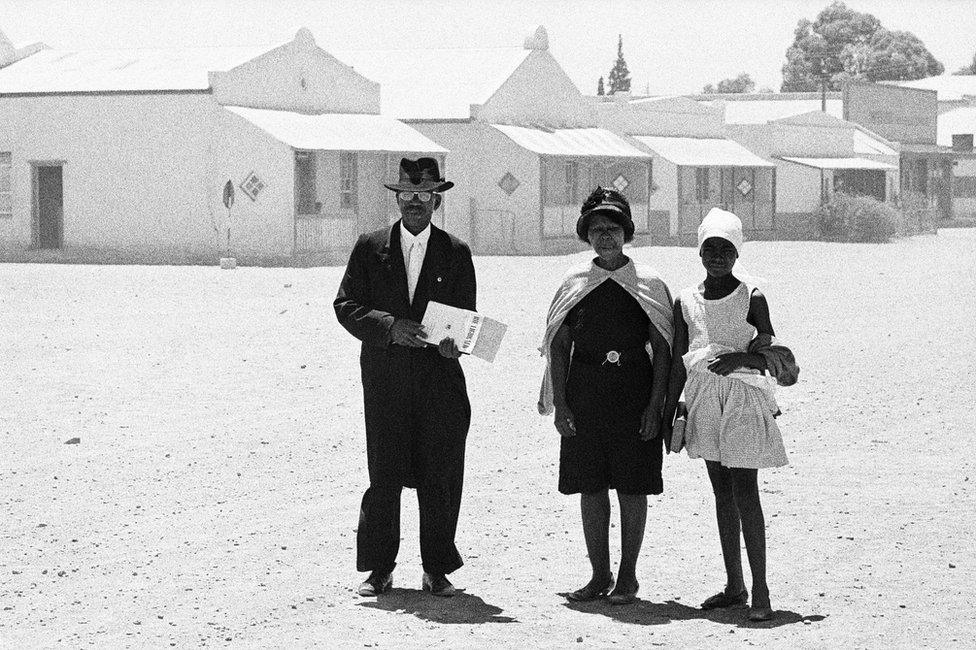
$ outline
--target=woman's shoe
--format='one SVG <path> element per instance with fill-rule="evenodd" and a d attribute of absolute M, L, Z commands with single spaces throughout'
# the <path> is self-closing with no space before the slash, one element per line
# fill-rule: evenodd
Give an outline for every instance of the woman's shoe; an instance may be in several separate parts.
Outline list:
<path fill-rule="evenodd" d="M 750 607 L 748 615 L 748 620 L 754 622 L 766 622 L 772 620 L 774 617 L 774 612 L 771 608 L 767 607 L 762 608 Z"/>
<path fill-rule="evenodd" d="M 592 582 L 581 588 L 567 594 L 566 598 L 571 601 L 576 602 L 585 602 L 594 600 L 607 594 L 614 587 L 614 580 L 612 574 L 606 584 L 594 586 Z"/>
<path fill-rule="evenodd" d="M 708 598 L 700 605 L 701 609 L 706 610 L 725 608 L 745 605 L 748 601 L 748 590 L 744 589 L 737 594 L 729 594 L 723 591 Z"/>

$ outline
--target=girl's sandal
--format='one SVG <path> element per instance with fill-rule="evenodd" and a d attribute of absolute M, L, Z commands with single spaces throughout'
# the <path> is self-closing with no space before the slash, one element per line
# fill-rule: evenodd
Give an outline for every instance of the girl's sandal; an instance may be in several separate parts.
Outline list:
<path fill-rule="evenodd" d="M 748 590 L 744 589 L 739 594 L 729 594 L 723 591 L 708 598 L 700 605 L 701 609 L 706 610 L 725 608 L 745 605 L 748 601 Z"/>
<path fill-rule="evenodd" d="M 581 588 L 566 594 L 567 599 L 574 602 L 585 602 L 594 600 L 607 594 L 614 587 L 614 580 L 612 574 L 608 582 L 602 586 L 594 586 L 590 583 Z"/>

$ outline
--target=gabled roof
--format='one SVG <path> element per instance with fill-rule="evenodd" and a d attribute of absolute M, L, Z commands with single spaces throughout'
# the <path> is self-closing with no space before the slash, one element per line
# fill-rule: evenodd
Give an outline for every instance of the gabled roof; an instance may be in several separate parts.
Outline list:
<path fill-rule="evenodd" d="M 854 153 L 860 154 L 875 155 L 897 156 L 898 152 L 890 146 L 888 142 L 870 134 L 861 128 L 856 128 L 853 133 L 854 137 Z"/>
<path fill-rule="evenodd" d="M 759 99 L 724 101 L 725 109 L 725 122 L 729 124 L 761 124 L 780 119 L 821 110 L 821 99 Z M 843 118 L 843 103 L 841 99 L 827 98 L 827 113 L 837 118 Z"/>
<path fill-rule="evenodd" d="M 58 49 L 43 49 L 0 70 L 0 93 L 49 93 L 190 90 L 205 90 L 209 88 L 208 72 L 228 70 L 272 49 L 271 47 L 231 47 L 233 48 L 129 49 L 68 50 Z"/>
<path fill-rule="evenodd" d="M 811 126 L 844 127 L 854 128 L 854 124 L 846 121 L 839 117 L 829 113 L 829 106 L 827 114 L 818 108 L 814 110 L 773 120 L 776 124 L 785 124 Z"/>
<path fill-rule="evenodd" d="M 936 90 L 938 101 L 958 101 L 968 97 L 976 97 L 976 75 L 956 75 L 947 74 L 918 80 L 890 82 L 880 82 L 903 87 Z"/>
<path fill-rule="evenodd" d="M 937 144 L 944 146 L 952 146 L 952 134 L 976 134 L 976 106 L 967 106 L 948 111 L 938 116 L 938 121 Z"/>
<path fill-rule="evenodd" d="M 380 85 L 381 101 L 381 113 L 397 119 L 470 119 L 472 104 L 484 104 L 511 75 L 533 50 L 520 47 L 499 47 L 495 48 L 451 48 L 372 50 L 340 50 L 331 52 L 339 60 L 353 67 L 355 71 Z"/>

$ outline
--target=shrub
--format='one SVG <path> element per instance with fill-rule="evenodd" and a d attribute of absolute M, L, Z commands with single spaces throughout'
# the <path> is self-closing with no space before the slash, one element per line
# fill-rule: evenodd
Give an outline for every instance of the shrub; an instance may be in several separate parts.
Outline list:
<path fill-rule="evenodd" d="M 888 242 L 897 231 L 902 216 L 895 207 L 870 197 L 856 196 L 838 192 L 833 195 L 830 201 L 821 206 L 818 216 L 817 226 L 821 238 L 831 241 L 872 242 Z"/>

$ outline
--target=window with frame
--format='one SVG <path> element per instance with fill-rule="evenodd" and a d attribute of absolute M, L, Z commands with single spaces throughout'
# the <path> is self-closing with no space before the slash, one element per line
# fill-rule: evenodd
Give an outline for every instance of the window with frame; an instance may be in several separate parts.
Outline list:
<path fill-rule="evenodd" d="M 11 178 L 12 160 L 10 152 L 0 152 L 0 218 L 12 216 L 12 182 Z"/>
<path fill-rule="evenodd" d="M 354 152 L 340 152 L 339 157 L 339 180 L 340 208 L 345 209 L 355 209 L 357 206 L 358 186 L 357 169 L 357 154 Z"/>

